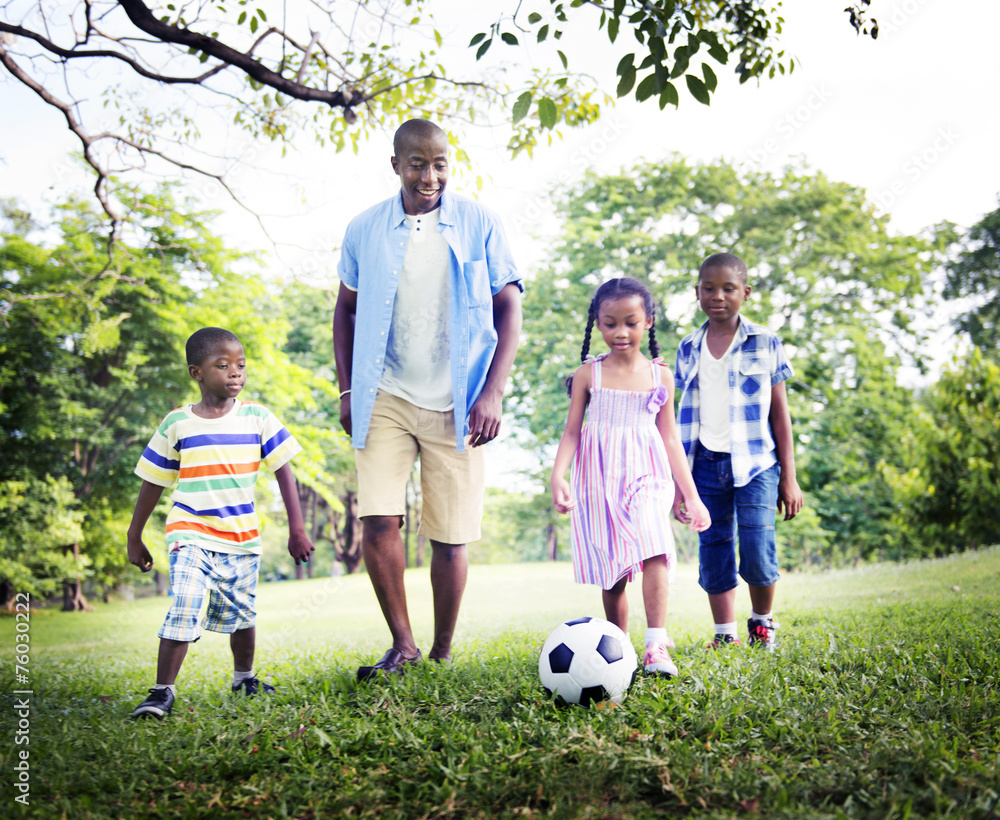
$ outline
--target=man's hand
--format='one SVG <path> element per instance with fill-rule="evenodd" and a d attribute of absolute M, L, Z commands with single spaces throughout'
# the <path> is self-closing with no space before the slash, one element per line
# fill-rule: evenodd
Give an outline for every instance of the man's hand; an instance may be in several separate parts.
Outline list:
<path fill-rule="evenodd" d="M 341 425 L 348 436 L 352 435 L 351 397 L 349 392 L 340 399 L 341 404 L 339 417 Z"/>
<path fill-rule="evenodd" d="M 470 443 L 473 448 L 490 442 L 499 434 L 502 411 L 502 393 L 484 390 L 473 405 L 469 414 L 470 424 Z"/>

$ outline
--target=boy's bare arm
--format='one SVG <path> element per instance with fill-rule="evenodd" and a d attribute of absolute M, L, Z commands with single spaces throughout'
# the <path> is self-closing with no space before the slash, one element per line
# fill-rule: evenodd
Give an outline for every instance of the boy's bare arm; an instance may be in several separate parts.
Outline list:
<path fill-rule="evenodd" d="M 792 426 L 784 381 L 772 386 L 769 420 L 775 441 L 777 456 L 781 469 L 778 491 L 778 512 L 784 511 L 784 520 L 789 520 L 795 517 L 802 508 L 804 503 L 803 495 L 797 481 L 794 453 L 794 442 L 792 432 Z"/>
<path fill-rule="evenodd" d="M 288 550 L 297 565 L 307 561 L 314 550 L 314 546 L 306 534 L 297 491 L 296 483 L 290 466 L 287 462 L 275 471 L 275 475 L 285 507 L 289 525 L 289 531 Z"/>
<path fill-rule="evenodd" d="M 141 485 L 132 518 L 127 535 L 127 552 L 129 562 L 137 566 L 144 572 L 150 571 L 153 566 L 153 559 L 142 539 L 144 528 L 159 501 L 163 491 L 163 487 L 144 480 Z"/>

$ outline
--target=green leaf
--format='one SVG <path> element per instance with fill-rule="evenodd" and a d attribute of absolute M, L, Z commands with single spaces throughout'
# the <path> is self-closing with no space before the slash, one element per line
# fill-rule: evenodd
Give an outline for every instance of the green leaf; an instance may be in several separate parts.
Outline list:
<path fill-rule="evenodd" d="M 636 99 L 641 102 L 649 98 L 654 94 L 656 86 L 656 77 L 655 72 L 645 77 L 640 83 L 635 92 Z"/>
<path fill-rule="evenodd" d="M 630 69 L 634 69 L 634 54 L 626 54 L 619 62 L 616 71 L 616 76 L 623 76 L 626 71 Z"/>
<path fill-rule="evenodd" d="M 706 63 L 702 63 L 702 68 L 705 85 L 709 92 L 713 92 L 716 90 L 718 81 L 713 69 Z"/>
<path fill-rule="evenodd" d="M 483 40 L 486 36 L 486 32 L 480 32 L 473 36 L 470 42 L 468 48 L 474 46 Z"/>
<path fill-rule="evenodd" d="M 608 24 L 608 34 L 610 42 L 614 43 L 617 37 L 619 30 L 619 22 L 618 18 L 612 18 Z"/>
<path fill-rule="evenodd" d="M 261 20 L 266 22 L 266 15 L 263 9 L 259 8 L 255 11 L 257 15 Z"/>
<path fill-rule="evenodd" d="M 518 40 L 516 36 L 512 33 L 508 32 L 503 32 L 501 36 L 502 41 L 508 45 L 513 46 L 518 46 Z"/>
<path fill-rule="evenodd" d="M 476 60 L 480 59 L 486 52 L 490 47 L 492 43 L 492 37 L 484 42 L 482 44 L 479 48 L 476 53 Z"/>
<path fill-rule="evenodd" d="M 616 93 L 618 97 L 624 97 L 629 93 L 635 84 L 637 73 L 634 66 L 629 65 L 621 75 L 617 88 Z"/>
<path fill-rule="evenodd" d="M 675 86 L 668 81 L 665 86 L 659 97 L 659 106 L 662 111 L 668 104 L 679 107 L 679 95 Z"/>
<path fill-rule="evenodd" d="M 538 22 L 542 19 L 542 15 L 536 12 L 532 12 L 528 17 L 529 24 L 534 24 Z"/>
<path fill-rule="evenodd" d="M 548 24 L 542 26 L 539 30 L 537 34 L 537 42 L 541 43 L 546 39 L 548 34 L 549 28 Z"/>
<path fill-rule="evenodd" d="M 526 117 L 528 113 L 532 99 L 532 94 L 529 90 L 521 94 L 516 101 L 513 107 L 512 114 L 512 124 L 516 124 Z"/>
<path fill-rule="evenodd" d="M 247 16 L 247 14 L 245 10 L 240 13 L 240 14 L 238 18 L 238 25 L 242 25 L 245 21 Z"/>
<path fill-rule="evenodd" d="M 568 61 L 565 54 L 561 50 L 557 50 L 557 53 L 562 63 L 564 69 L 568 69 Z"/>
<path fill-rule="evenodd" d="M 538 111 L 540 123 L 543 128 L 552 129 L 558 121 L 558 110 L 556 105 L 550 98 L 544 97 L 538 101 Z"/>
<path fill-rule="evenodd" d="M 686 74 L 685 79 L 688 89 L 694 98 L 705 105 L 710 105 L 710 94 L 702 80 L 693 75 Z"/>
<path fill-rule="evenodd" d="M 258 26 L 258 18 L 255 16 L 250 18 L 250 28 L 252 33 L 256 33 Z"/>
<path fill-rule="evenodd" d="M 721 64 L 727 64 L 729 55 L 725 48 L 719 44 L 714 44 L 709 49 L 709 53 L 715 60 Z"/>

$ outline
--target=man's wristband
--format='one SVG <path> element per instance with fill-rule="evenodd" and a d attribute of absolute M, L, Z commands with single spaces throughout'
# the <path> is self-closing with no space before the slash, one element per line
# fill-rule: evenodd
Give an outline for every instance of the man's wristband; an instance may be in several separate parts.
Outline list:
<path fill-rule="evenodd" d="M 352 392 L 350 388 L 348 389 L 343 391 L 339 393 L 339 398 L 344 398 L 342 397 Z"/>

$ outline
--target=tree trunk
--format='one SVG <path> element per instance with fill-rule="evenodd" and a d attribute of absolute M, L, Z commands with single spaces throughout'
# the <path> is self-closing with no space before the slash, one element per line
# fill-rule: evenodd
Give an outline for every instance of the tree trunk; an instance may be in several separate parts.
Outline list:
<path fill-rule="evenodd" d="M 407 482 L 405 497 L 404 532 L 403 538 L 404 552 L 404 566 L 408 569 L 411 565 L 411 528 L 412 516 L 415 505 L 415 491 L 413 474 L 412 470 Z"/>
<path fill-rule="evenodd" d="M 310 538 L 315 547 L 318 540 L 319 534 L 318 509 L 319 495 L 314 489 L 310 488 L 311 500 L 311 523 Z M 314 574 L 314 563 L 311 559 L 306 565 L 307 578 L 312 579 Z"/>
<path fill-rule="evenodd" d="M 69 579 L 64 582 L 63 595 L 63 611 L 88 611 L 94 609 L 86 600 L 82 592 L 82 579 L 78 576 L 74 579 Z M 71 546 L 64 548 L 67 553 L 72 551 L 75 560 L 79 562 L 80 554 L 80 547 L 78 541 Z"/>
<path fill-rule="evenodd" d="M 356 494 L 348 489 L 342 497 L 342 501 L 345 509 L 343 526 L 338 528 L 337 549 L 337 557 L 344 565 L 345 573 L 350 574 L 355 572 L 363 559 L 362 542 L 362 523 L 357 514 L 357 501 Z"/>
<path fill-rule="evenodd" d="M 549 523 L 546 528 L 546 549 L 549 560 L 554 561 L 558 561 L 558 534 L 556 525 L 553 523 Z"/>

